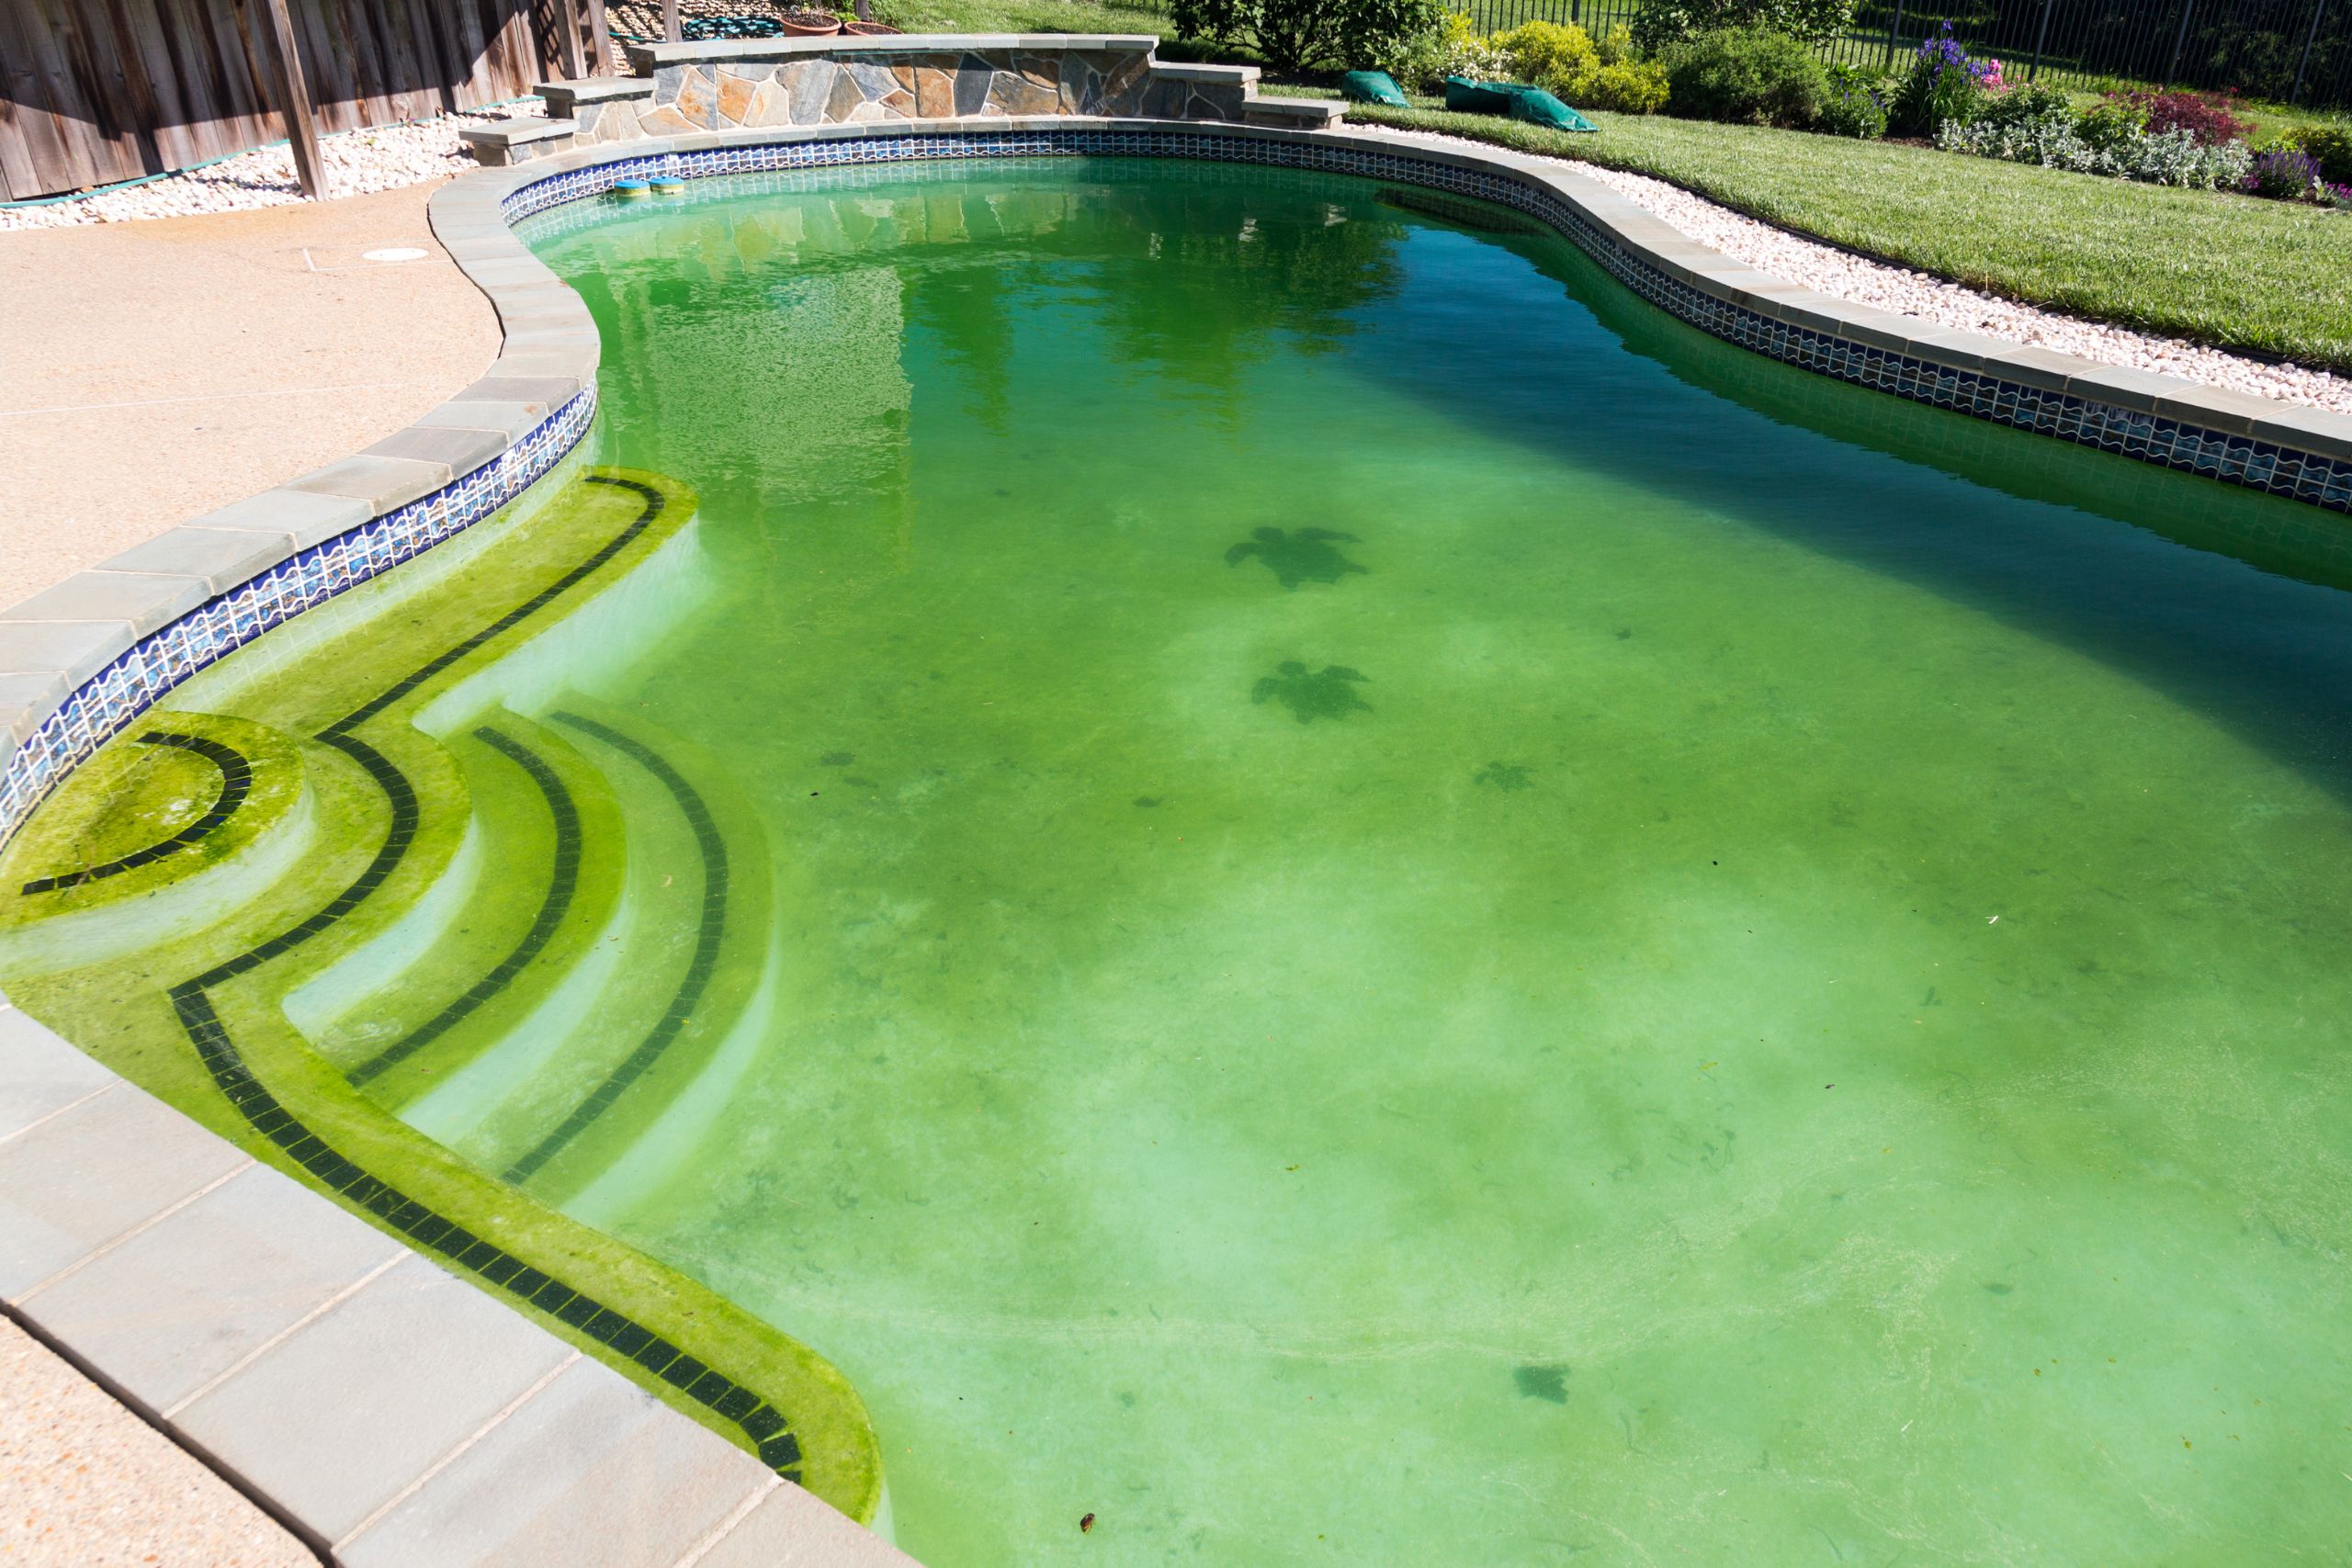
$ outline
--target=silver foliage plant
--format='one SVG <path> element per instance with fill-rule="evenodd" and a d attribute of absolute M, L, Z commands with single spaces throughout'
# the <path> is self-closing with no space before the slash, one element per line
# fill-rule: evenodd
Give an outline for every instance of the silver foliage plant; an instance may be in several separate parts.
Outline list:
<path fill-rule="evenodd" d="M 2240 141 L 2203 146 L 2188 130 L 2130 136 L 2098 146 L 2082 136 L 2073 117 L 2061 112 L 2028 119 L 1944 124 L 1936 133 L 1936 144 L 1943 150 L 2143 182 L 2189 188 L 2235 188 L 2243 182 L 2253 164 L 2253 155 Z"/>

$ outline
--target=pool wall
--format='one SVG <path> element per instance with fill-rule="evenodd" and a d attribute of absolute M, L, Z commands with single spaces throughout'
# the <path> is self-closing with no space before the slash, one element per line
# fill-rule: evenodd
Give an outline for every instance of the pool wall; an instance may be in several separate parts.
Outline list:
<path fill-rule="evenodd" d="M 456 535 L 514 500 L 576 446 L 594 415 L 598 337 L 582 304 L 511 232 L 517 218 L 605 193 L 618 177 L 661 171 L 688 176 L 930 159 L 1066 156 L 1190 157 L 1306 168 L 1421 185 L 1498 201 L 1535 216 L 1575 241 L 1638 295 L 1704 331 L 1780 360 L 1928 404 L 2343 512 L 2352 512 L 2352 419 L 1950 332 L 1816 295 L 1730 262 L 1561 164 L 1394 134 L 1061 116 L 714 131 L 575 149 L 461 178 L 433 199 L 435 234 L 497 307 L 506 343 L 490 374 L 423 421 L 341 463 L 182 526 L 0 615 L 0 700 L 16 750 L 0 784 L 0 838 L 12 833 L 62 776 L 182 681 L 260 634 Z M 137 1394 L 129 1349 L 72 1333 L 41 1304 L 148 1236 L 174 1237 L 247 1188 L 266 1189 L 262 1219 L 236 1219 L 209 1255 L 250 1289 L 308 1292 L 313 1302 L 221 1379 L 296 1375 L 283 1357 L 362 1297 L 393 1324 L 336 1360 L 335 1410 L 362 1413 L 428 1362 L 495 1367 L 477 1381 L 506 1399 L 451 1450 L 438 1427 L 411 1444 L 415 1458 L 355 1433 L 348 1448 L 380 1471 L 356 1539 L 446 1506 L 472 1453 L 528 1470 L 547 1450 L 512 1452 L 522 1412 L 560 1426 L 566 1408 L 603 1409 L 599 1458 L 641 1441 L 659 1448 L 681 1494 L 705 1483 L 731 1498 L 688 1561 L 773 1517 L 777 1549 L 832 1526 L 794 1510 L 809 1502 L 754 1460 L 707 1437 L 540 1329 L 463 1288 L 414 1252 L 162 1105 L 12 1009 L 0 1012 L 0 1290 L 9 1310 L 179 1438 L 213 1457 L 311 1539 L 346 1561 L 471 1561 L 443 1545 L 345 1553 L 350 1502 L 333 1489 L 359 1461 L 320 1455 L 291 1390 L 273 1399 L 261 1380 L 235 1442 L 206 1440 Z M 306 1225 L 334 1232 L 364 1269 L 350 1281 L 287 1285 L 263 1241 Z M 829 1537 L 824 1562 L 905 1561 L 871 1535 Z M 588 1475 L 540 1480 L 591 1489 Z"/>

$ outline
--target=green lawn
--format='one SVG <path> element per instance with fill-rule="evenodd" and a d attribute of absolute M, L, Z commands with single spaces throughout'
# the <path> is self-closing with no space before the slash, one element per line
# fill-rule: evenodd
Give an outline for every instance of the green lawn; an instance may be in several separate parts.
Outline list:
<path fill-rule="evenodd" d="M 1658 176 L 1752 215 L 1873 255 L 2022 300 L 2106 321 L 2335 367 L 2352 368 L 2352 214 L 2221 193 L 2177 190 L 1892 144 L 1860 142 L 1805 133 L 1591 111 L 1602 134 L 1577 136 L 1488 117 L 1356 107 L 1351 120 L 1442 131 Z"/>

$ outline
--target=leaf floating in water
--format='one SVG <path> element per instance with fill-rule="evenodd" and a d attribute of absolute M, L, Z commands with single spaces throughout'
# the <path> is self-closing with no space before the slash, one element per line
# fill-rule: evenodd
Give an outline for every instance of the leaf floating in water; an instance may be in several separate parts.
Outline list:
<path fill-rule="evenodd" d="M 1089 1512 L 1081 1517 L 1078 1526 L 1082 1533 L 1091 1532 L 1097 1516 L 1093 1512 Z"/>

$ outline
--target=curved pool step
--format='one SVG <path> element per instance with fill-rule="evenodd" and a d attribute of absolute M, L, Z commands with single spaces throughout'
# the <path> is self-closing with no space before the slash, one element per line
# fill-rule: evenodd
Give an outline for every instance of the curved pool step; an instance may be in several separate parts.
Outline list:
<path fill-rule="evenodd" d="M 560 735 L 502 709 L 446 742 L 468 785 L 472 875 L 453 908 L 430 895 L 414 907 L 434 919 L 423 947 L 366 990 L 337 993 L 332 1021 L 318 1027 L 319 989 L 338 978 L 323 975 L 300 1001 L 289 997 L 288 1015 L 308 1027 L 315 1046 L 378 1102 L 397 1109 L 433 1088 L 531 1015 L 571 970 L 592 953 L 621 894 L 624 836 L 618 808 L 602 774 Z"/>
<path fill-rule="evenodd" d="M 458 1146 L 470 1158 L 552 1202 L 587 1184 L 627 1151 L 709 1064 L 759 990 L 769 958 L 769 868 L 761 822 L 723 771 L 693 747 L 634 714 L 574 700 L 547 715 L 548 725 L 577 738 L 582 750 L 597 758 L 630 827 L 628 917 L 609 980 L 579 1027 L 561 1038 L 526 1032 L 501 1044 L 497 1075 L 484 1071 L 478 1087 L 497 1100 L 469 1107 L 473 1123 Z"/>
<path fill-rule="evenodd" d="M 297 737 L 265 725 L 211 714 L 158 710 L 69 780 L 35 830 L 20 835 L 0 863 L 0 969 L 17 976 L 105 963 L 228 919 L 268 894 L 315 845 L 319 813 Z"/>

